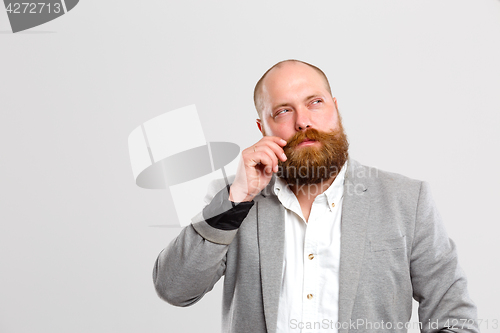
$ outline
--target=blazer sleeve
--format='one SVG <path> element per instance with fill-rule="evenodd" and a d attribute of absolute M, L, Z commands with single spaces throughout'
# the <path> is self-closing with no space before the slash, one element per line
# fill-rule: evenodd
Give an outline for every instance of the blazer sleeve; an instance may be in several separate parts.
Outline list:
<path fill-rule="evenodd" d="M 236 234 L 240 225 L 254 203 L 243 203 L 235 205 L 228 200 L 228 189 L 224 187 L 216 193 L 215 188 L 219 188 L 214 181 L 210 187 L 205 201 L 209 203 L 203 211 L 193 219 L 193 223 L 185 227 L 181 232 L 159 255 L 153 268 L 153 280 L 158 296 L 172 305 L 181 306 L 189 306 L 200 300 L 206 293 L 210 291 L 224 273 L 226 266 L 226 256 L 229 246 Z"/>
<path fill-rule="evenodd" d="M 422 324 L 422 332 L 479 332 L 476 307 L 468 295 L 466 276 L 458 264 L 457 253 L 454 242 L 448 238 L 441 219 L 430 194 L 429 185 L 424 181 L 421 185 L 416 214 L 415 229 L 410 260 L 410 270 L 413 288 L 413 296 L 419 303 L 419 320 Z"/>

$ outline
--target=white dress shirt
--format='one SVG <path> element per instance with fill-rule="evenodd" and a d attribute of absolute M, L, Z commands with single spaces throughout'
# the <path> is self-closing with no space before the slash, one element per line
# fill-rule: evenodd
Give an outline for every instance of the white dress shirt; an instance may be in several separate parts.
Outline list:
<path fill-rule="evenodd" d="M 297 198 L 282 179 L 277 178 L 274 188 L 275 193 L 285 209 L 285 241 L 283 269 L 278 312 L 277 332 L 295 332 L 299 333 L 320 332 L 337 333 L 336 324 L 338 320 L 340 244 L 341 236 L 341 211 L 343 199 L 343 189 L 346 166 L 345 164 L 334 181 L 326 191 L 316 197 L 312 205 L 308 221 L 305 220 Z"/>

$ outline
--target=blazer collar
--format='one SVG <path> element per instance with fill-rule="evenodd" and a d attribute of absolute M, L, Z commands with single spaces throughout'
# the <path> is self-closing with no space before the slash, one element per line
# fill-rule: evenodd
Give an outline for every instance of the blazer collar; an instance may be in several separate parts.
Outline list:
<path fill-rule="evenodd" d="M 267 331 L 273 333 L 276 331 L 282 273 L 284 245 L 284 218 L 285 212 L 283 207 L 276 196 L 272 192 L 272 187 L 268 186 L 270 193 L 265 199 L 260 200 L 256 203 L 257 215 L 257 223 L 262 289 L 264 311 Z"/>
<path fill-rule="evenodd" d="M 370 193 L 369 188 L 371 179 L 367 173 L 367 169 L 354 160 L 349 160 L 349 164 L 344 183 L 344 197 L 342 209 L 341 226 L 341 246 L 339 275 L 339 315 L 338 319 L 341 324 L 348 323 L 352 312 L 358 286 L 362 261 L 365 249 L 365 243 L 369 210 L 369 206 Z M 340 328 L 339 332 L 346 332 L 348 331 Z M 342 325 L 339 327 L 346 327 Z"/>

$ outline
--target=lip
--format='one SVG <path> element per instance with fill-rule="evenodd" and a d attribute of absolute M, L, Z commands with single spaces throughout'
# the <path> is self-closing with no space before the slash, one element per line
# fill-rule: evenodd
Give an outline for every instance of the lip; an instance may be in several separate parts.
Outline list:
<path fill-rule="evenodd" d="M 313 140 L 306 140 L 302 142 L 296 147 L 301 147 L 314 145 L 318 143 L 317 141 Z"/>

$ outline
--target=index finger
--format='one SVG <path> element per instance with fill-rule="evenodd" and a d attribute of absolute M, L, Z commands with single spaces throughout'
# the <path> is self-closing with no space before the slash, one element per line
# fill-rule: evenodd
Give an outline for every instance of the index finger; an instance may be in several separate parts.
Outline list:
<path fill-rule="evenodd" d="M 285 146 L 287 143 L 287 141 L 279 137 L 275 136 L 264 136 L 260 141 L 266 140 L 267 139 L 272 141 L 276 143 L 281 146 Z"/>
<path fill-rule="evenodd" d="M 282 161 L 286 161 L 287 157 L 285 153 L 284 152 L 283 148 L 287 143 L 286 141 L 281 138 L 274 136 L 268 136 L 270 137 L 265 137 L 259 141 L 259 142 L 263 144 L 272 150 L 272 151 L 276 156 L 278 158 Z"/>

